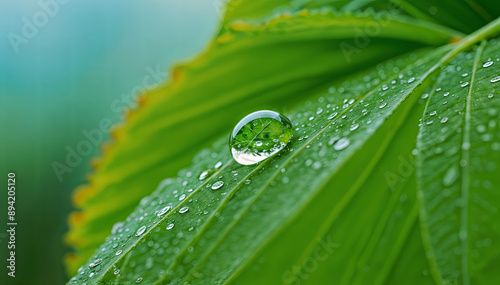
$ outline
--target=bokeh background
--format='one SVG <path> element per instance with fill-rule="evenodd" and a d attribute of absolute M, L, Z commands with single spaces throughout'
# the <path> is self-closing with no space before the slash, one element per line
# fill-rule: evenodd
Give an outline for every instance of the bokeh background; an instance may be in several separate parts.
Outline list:
<path fill-rule="evenodd" d="M 168 67 L 174 62 L 191 57 L 204 48 L 215 31 L 224 0 L 143 0 L 139 1 L 123 0 L 1 0 L 0 5 L 0 167 L 4 191 L 0 191 L 0 216 L 2 221 L 0 235 L 1 269 L 0 284 L 63 284 L 68 280 L 61 259 L 71 249 L 63 244 L 63 235 L 67 229 L 66 218 L 71 208 L 71 192 L 76 186 L 85 182 L 85 175 L 90 171 L 89 160 L 100 153 L 95 145 L 71 170 L 58 177 L 54 170 L 54 162 L 64 163 L 69 152 L 76 149 L 82 140 L 88 140 L 84 133 L 99 128 L 100 124 L 121 121 L 123 107 L 134 107 L 133 98 L 140 92 L 166 79 Z M 17 180 L 16 218 L 18 223 L 16 239 L 16 279 L 7 278 L 6 260 L 7 250 L 6 218 L 7 214 L 7 175 L 8 171 L 15 171 Z"/>

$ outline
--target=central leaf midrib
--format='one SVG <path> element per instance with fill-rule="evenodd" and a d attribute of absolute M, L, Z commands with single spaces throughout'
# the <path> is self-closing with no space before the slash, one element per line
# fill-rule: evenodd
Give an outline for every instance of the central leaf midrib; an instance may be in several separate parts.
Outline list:
<path fill-rule="evenodd" d="M 247 151 L 250 146 L 258 137 L 262 132 L 266 130 L 266 129 L 274 120 L 275 119 L 271 119 L 264 128 L 261 129 L 250 141 L 241 152 L 243 152 Z M 255 135 L 255 133 L 252 129 L 252 133 L 254 133 Z M 262 121 L 260 118 L 259 120 L 262 122 Z"/>
<path fill-rule="evenodd" d="M 469 240 L 468 219 L 468 210 L 470 186 L 470 170 L 469 166 L 470 162 L 470 154 L 471 114 L 471 99 L 473 86 L 475 85 L 475 78 L 479 62 L 486 42 L 484 41 L 477 49 L 472 72 L 470 84 L 466 100 L 466 111 L 464 115 L 464 127 L 462 143 L 462 155 L 461 159 L 465 161 L 465 166 L 462 167 L 461 193 L 462 199 L 464 199 L 465 203 L 461 210 L 460 219 L 461 219 L 460 223 L 459 236 L 465 232 L 467 236 L 460 238 L 462 254 L 461 261 L 462 276 L 464 285 L 468 285 L 470 282 L 470 278 L 468 272 L 468 244 Z M 469 144 L 468 148 L 463 147 L 464 144 Z"/>

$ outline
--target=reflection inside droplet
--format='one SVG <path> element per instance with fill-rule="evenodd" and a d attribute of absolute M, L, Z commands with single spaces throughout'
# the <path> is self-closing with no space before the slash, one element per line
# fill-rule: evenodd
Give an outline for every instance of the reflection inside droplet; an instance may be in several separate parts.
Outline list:
<path fill-rule="evenodd" d="M 292 136 L 292 125 L 289 119 L 277 112 L 264 110 L 255 112 L 248 115 L 241 120 L 232 131 L 229 142 L 230 147 L 233 158 L 239 163 L 245 165 L 249 165 L 257 163 L 269 157 L 283 149 L 289 142 Z"/>

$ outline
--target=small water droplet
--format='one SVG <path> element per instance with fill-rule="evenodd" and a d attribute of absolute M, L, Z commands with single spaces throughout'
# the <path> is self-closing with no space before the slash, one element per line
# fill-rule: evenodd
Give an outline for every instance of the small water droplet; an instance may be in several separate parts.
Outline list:
<path fill-rule="evenodd" d="M 217 169 L 221 167 L 222 166 L 222 162 L 220 161 L 218 161 L 214 166 L 215 169 Z"/>
<path fill-rule="evenodd" d="M 379 106 L 380 109 L 384 108 L 387 104 L 388 103 L 384 103 Z"/>
<path fill-rule="evenodd" d="M 166 230 L 171 230 L 174 226 L 174 224 L 172 223 L 170 224 L 168 224 L 166 228 Z"/>
<path fill-rule="evenodd" d="M 143 227 L 140 227 L 137 231 L 135 235 L 138 236 L 142 235 L 146 230 L 146 226 L 141 226 Z"/>
<path fill-rule="evenodd" d="M 492 83 L 495 83 L 499 81 L 500 81 L 500 76 L 498 76 L 493 78 L 489 81 Z"/>
<path fill-rule="evenodd" d="M 467 232 L 468 231 L 462 230 L 459 233 L 459 239 L 463 241 L 466 240 L 467 240 L 468 235 Z"/>
<path fill-rule="evenodd" d="M 101 264 L 102 263 L 102 259 L 98 258 L 100 259 L 96 259 L 94 262 L 90 263 L 88 267 L 89 267 L 89 269 L 93 268 Z"/>
<path fill-rule="evenodd" d="M 353 131 L 359 128 L 359 124 L 354 124 L 350 127 L 350 131 Z"/>
<path fill-rule="evenodd" d="M 135 282 L 136 283 L 138 284 L 142 282 L 143 278 L 141 277 L 140 277 L 136 279 Z"/>
<path fill-rule="evenodd" d="M 213 189 L 211 190 L 217 190 L 221 188 L 222 186 L 223 188 L 224 182 L 222 181 L 218 181 L 214 183 L 211 188 Z"/>
<path fill-rule="evenodd" d="M 179 211 L 180 214 L 185 213 L 189 211 L 189 207 L 185 206 L 186 207 L 182 207 Z"/>
<path fill-rule="evenodd" d="M 350 143 L 350 140 L 346 138 L 342 138 L 338 140 L 333 146 L 335 150 L 342 150 L 348 147 Z"/>
<path fill-rule="evenodd" d="M 322 163 L 318 161 L 317 161 L 312 164 L 312 168 L 316 170 L 320 169 L 322 167 Z"/>
<path fill-rule="evenodd" d="M 203 171 L 201 174 L 200 173 L 199 180 L 203 180 L 207 178 L 209 176 L 215 171 L 212 170 L 205 170 L 207 171 Z"/>
<path fill-rule="evenodd" d="M 468 73 L 464 73 L 460 76 L 464 77 L 468 76 Z"/>
<path fill-rule="evenodd" d="M 327 119 L 330 120 L 336 117 L 338 114 L 339 113 L 335 112 L 331 114 L 330 114 Z"/>
<path fill-rule="evenodd" d="M 457 166 L 451 166 L 446 172 L 443 176 L 442 182 L 445 187 L 449 187 L 450 186 L 459 178 L 459 170 Z"/>
<path fill-rule="evenodd" d="M 489 94 L 488 97 L 490 99 L 494 97 L 494 94 Z"/>
<path fill-rule="evenodd" d="M 471 145 L 470 144 L 469 142 L 463 142 L 462 145 L 462 149 L 465 150 L 469 150 Z"/>
<path fill-rule="evenodd" d="M 484 133 L 487 129 L 485 125 L 478 125 L 476 128 L 477 132 L 482 133 Z"/>
<path fill-rule="evenodd" d="M 461 87 L 464 87 L 468 86 L 469 82 L 464 82 L 466 83 L 463 83 L 462 82 Z"/>
<path fill-rule="evenodd" d="M 124 224 L 123 222 L 118 222 L 114 224 L 112 228 L 112 232 L 111 230 L 112 234 L 118 233 L 117 232 L 122 228 Z"/>
<path fill-rule="evenodd" d="M 493 142 L 491 145 L 491 149 L 495 151 L 500 151 L 500 142 Z"/>
<path fill-rule="evenodd" d="M 121 254 L 122 252 L 122 250 L 118 250 L 115 254 L 117 256 Z"/>
<path fill-rule="evenodd" d="M 289 142 L 292 136 L 292 125 L 289 119 L 279 113 L 272 111 L 257 111 L 246 116 L 236 125 L 231 134 L 229 144 L 233 158 L 239 163 L 245 165 L 251 165 L 259 162 L 269 157 L 283 149 Z M 278 143 L 273 141 L 277 139 Z"/>
<path fill-rule="evenodd" d="M 493 61 L 489 61 L 485 63 L 484 62 L 483 67 L 491 67 L 489 66 L 493 65 L 494 62 Z"/>
<path fill-rule="evenodd" d="M 442 118 L 440 122 L 444 124 L 445 123 L 449 120 L 447 119 L 449 118 L 446 117 Z"/>

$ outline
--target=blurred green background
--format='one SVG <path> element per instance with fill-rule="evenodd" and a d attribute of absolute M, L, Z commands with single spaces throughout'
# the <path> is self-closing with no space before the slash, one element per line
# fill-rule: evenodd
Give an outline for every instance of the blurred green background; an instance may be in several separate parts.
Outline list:
<path fill-rule="evenodd" d="M 37 1 L 17 0 L 1 0 L 0 6 L 0 166 L 4 191 L 0 191 L 1 206 L 0 216 L 2 222 L 0 236 L 1 268 L 0 284 L 63 284 L 67 279 L 62 263 L 63 255 L 71 249 L 63 244 L 63 235 L 67 229 L 66 217 L 71 208 L 71 192 L 76 186 L 85 182 L 85 175 L 90 171 L 89 160 L 100 152 L 94 144 L 70 170 L 57 176 L 54 170 L 54 161 L 64 164 L 68 153 L 78 148 L 82 141 L 90 141 L 84 133 L 99 128 L 100 124 L 120 122 L 124 107 L 133 107 L 133 97 L 147 87 L 152 87 L 166 78 L 168 66 L 177 60 L 188 58 L 203 49 L 215 30 L 223 0 L 145 0 L 141 1 L 117 0 L 106 1 L 46 0 Z M 18 223 L 16 238 L 16 279 L 7 278 L 6 262 L 7 250 L 6 218 L 7 214 L 7 175 L 8 171 L 15 171 L 17 180 L 16 218 Z"/>

